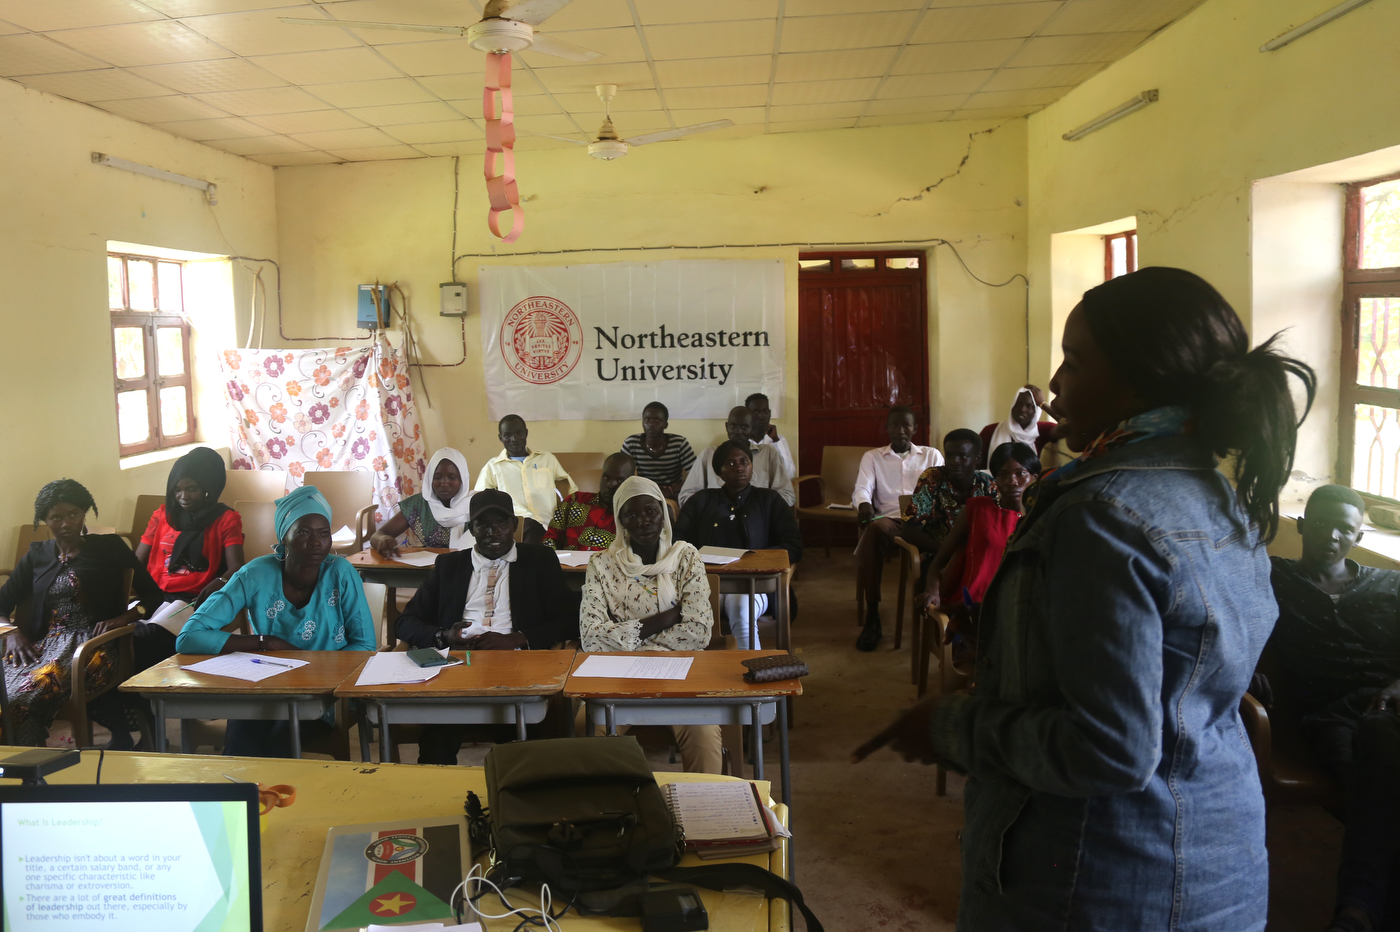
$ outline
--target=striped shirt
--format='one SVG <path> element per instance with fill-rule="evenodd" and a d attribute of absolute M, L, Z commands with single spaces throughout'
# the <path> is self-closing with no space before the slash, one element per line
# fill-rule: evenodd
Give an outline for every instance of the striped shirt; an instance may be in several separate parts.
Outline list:
<path fill-rule="evenodd" d="M 688 441 L 683 436 L 667 433 L 663 435 L 667 441 L 665 450 L 659 454 L 653 454 L 646 449 L 643 433 L 630 436 L 622 444 L 622 452 L 629 454 L 634 460 L 637 475 L 651 480 L 662 486 L 678 484 L 686 471 L 690 469 L 696 458 Z"/>

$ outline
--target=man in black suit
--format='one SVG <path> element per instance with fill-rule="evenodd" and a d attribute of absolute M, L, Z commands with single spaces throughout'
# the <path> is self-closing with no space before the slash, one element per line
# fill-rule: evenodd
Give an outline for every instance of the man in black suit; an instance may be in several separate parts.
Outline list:
<path fill-rule="evenodd" d="M 433 647 L 474 650 L 548 649 L 559 642 L 578 637 L 578 600 L 569 590 L 555 552 L 543 545 L 515 543 L 514 536 L 517 520 L 510 495 L 500 490 L 482 490 L 471 495 L 467 524 L 475 539 L 473 550 L 440 554 L 426 580 L 395 623 L 396 636 L 415 648 Z M 464 736 L 465 725 L 424 726 L 418 763 L 454 764 Z"/>

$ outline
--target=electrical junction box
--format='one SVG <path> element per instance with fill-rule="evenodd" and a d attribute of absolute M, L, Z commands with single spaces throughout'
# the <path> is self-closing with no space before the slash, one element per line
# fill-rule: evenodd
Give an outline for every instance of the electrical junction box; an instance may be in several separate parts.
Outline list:
<path fill-rule="evenodd" d="M 380 317 L 382 317 L 382 327 L 386 328 L 391 326 L 388 286 L 373 284 L 362 284 L 358 286 L 357 326 L 362 329 L 381 329 Z M 379 315 L 376 314 L 376 296 L 378 301 Z"/>
<path fill-rule="evenodd" d="M 440 316 L 461 318 L 467 315 L 468 306 L 466 284 L 453 282 L 440 283 Z"/>

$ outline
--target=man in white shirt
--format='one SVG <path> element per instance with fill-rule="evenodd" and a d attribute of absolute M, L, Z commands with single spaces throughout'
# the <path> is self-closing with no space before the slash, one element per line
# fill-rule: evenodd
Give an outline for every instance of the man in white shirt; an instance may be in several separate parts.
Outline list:
<path fill-rule="evenodd" d="M 556 487 L 556 481 L 566 480 L 570 496 L 577 491 L 577 486 L 553 455 L 547 452 L 530 450 L 527 445 L 528 431 L 525 421 L 517 415 L 507 415 L 498 424 L 498 436 L 504 448 L 502 452 L 488 461 L 481 470 L 474 488 L 477 492 L 488 489 L 498 489 L 507 492 L 514 503 L 515 515 L 525 521 L 524 542 L 540 544 L 557 505 L 563 496 Z"/>
<path fill-rule="evenodd" d="M 901 536 L 902 524 L 899 496 L 912 495 L 919 478 L 926 469 L 944 464 L 943 456 L 937 448 L 913 445 L 912 440 L 917 428 L 916 415 L 906 406 L 895 406 L 888 414 L 886 427 L 890 445 L 865 452 L 862 458 L 852 496 L 852 503 L 857 507 L 861 533 L 855 552 L 866 601 L 866 624 L 855 645 L 862 651 L 873 651 L 882 637 L 879 610 L 883 566 L 896 537 Z"/>
<path fill-rule="evenodd" d="M 763 445 L 751 440 L 752 414 L 746 406 L 737 406 L 729 412 L 725 425 L 729 440 L 749 444 L 752 466 L 750 486 L 774 489 L 789 507 L 795 506 L 796 498 L 792 478 L 773 444 Z M 708 447 L 698 456 L 679 492 L 677 502 L 681 506 L 698 491 L 707 488 L 720 488 L 724 482 L 715 472 L 711 462 L 718 445 Z"/>
<path fill-rule="evenodd" d="M 747 397 L 745 404 L 752 416 L 750 438 L 761 445 L 773 447 L 782 460 L 790 476 L 794 478 L 798 475 L 796 464 L 787 439 L 779 436 L 776 426 L 771 423 L 771 411 L 769 397 L 761 393 L 755 393 Z"/>

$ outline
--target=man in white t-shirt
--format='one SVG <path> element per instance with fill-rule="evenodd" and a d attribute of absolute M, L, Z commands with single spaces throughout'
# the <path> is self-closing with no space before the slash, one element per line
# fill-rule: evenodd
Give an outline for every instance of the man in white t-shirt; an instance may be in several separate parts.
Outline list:
<path fill-rule="evenodd" d="M 745 404 L 752 416 L 752 424 L 750 430 L 750 439 L 760 445 L 773 447 L 781 459 L 790 476 L 795 478 L 798 474 L 792 452 L 786 438 L 779 436 L 776 426 L 771 423 L 771 411 L 769 397 L 761 393 L 753 393 L 746 399 Z"/>
<path fill-rule="evenodd" d="M 852 496 L 852 504 L 857 507 L 861 534 L 855 551 L 866 604 L 866 623 L 855 645 L 862 651 L 874 651 L 882 635 L 879 610 L 883 566 L 896 537 L 901 536 L 902 522 L 899 500 L 901 495 L 912 495 L 919 478 L 926 469 L 944 464 L 943 456 L 937 448 L 917 446 L 911 442 L 917 428 L 916 415 L 907 406 L 895 406 L 888 414 L 886 427 L 889 445 L 865 453 L 862 458 Z"/>
<path fill-rule="evenodd" d="M 735 406 L 728 414 L 725 427 L 729 440 L 747 444 L 750 448 L 752 471 L 750 484 L 757 487 L 770 488 L 777 491 L 789 508 L 795 506 L 796 497 L 791 475 L 773 444 L 761 444 L 750 440 L 751 411 L 745 406 Z M 715 471 L 711 462 L 718 445 L 706 448 L 697 458 L 695 464 L 690 470 L 678 494 L 677 504 L 683 507 L 689 498 L 702 489 L 722 487 L 723 482 Z"/>

